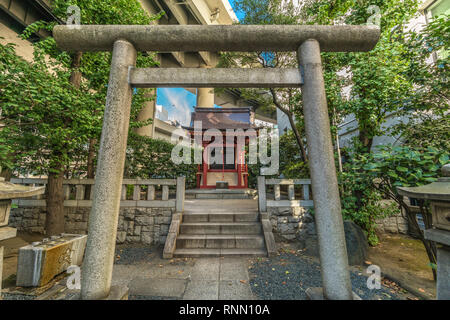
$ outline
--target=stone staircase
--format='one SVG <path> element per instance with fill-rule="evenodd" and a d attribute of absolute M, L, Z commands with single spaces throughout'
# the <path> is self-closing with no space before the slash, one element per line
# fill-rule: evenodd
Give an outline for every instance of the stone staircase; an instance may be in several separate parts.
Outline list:
<path fill-rule="evenodd" d="M 197 211 L 188 211 L 183 214 L 182 221 L 176 243 L 176 248 L 174 252 L 174 257 L 226 256 L 232 255 L 235 256 L 267 256 L 267 252 L 261 223 L 259 220 L 259 213 L 256 211 L 228 212 L 222 211 L 205 213 Z"/>
<path fill-rule="evenodd" d="M 186 190 L 185 195 L 186 193 L 186 199 L 256 199 L 257 195 L 257 191 L 253 189 L 189 189 L 191 190 Z"/>
<path fill-rule="evenodd" d="M 257 208 L 256 200 L 223 199 L 211 200 L 186 200 L 185 211 L 174 216 L 163 254 L 165 258 L 180 257 L 202 257 L 207 256 L 211 257 L 226 256 L 268 256 L 267 243 L 267 226 L 265 227 Z"/>

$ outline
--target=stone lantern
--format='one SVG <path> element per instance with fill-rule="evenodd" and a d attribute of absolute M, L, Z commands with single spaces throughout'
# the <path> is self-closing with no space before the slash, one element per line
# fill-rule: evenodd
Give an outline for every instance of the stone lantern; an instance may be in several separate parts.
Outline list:
<path fill-rule="evenodd" d="M 16 236 L 16 229 L 7 226 L 8 224 L 12 200 L 18 198 L 22 198 L 34 196 L 42 194 L 45 192 L 45 187 L 32 187 L 19 185 L 4 181 L 4 178 L 0 178 L 0 241 L 7 239 L 12 238 Z M 1 298 L 1 286 L 2 278 L 3 256 L 3 246 L 0 246 L 0 300 Z"/>
<path fill-rule="evenodd" d="M 438 181 L 427 185 L 416 187 L 401 187 L 397 188 L 399 195 L 420 199 L 429 200 L 430 202 L 432 214 L 432 228 L 425 230 L 424 235 L 425 239 L 436 242 L 442 246 L 437 248 L 437 300 L 450 300 L 450 164 L 442 166 L 442 171 L 443 177 L 439 178 Z"/>

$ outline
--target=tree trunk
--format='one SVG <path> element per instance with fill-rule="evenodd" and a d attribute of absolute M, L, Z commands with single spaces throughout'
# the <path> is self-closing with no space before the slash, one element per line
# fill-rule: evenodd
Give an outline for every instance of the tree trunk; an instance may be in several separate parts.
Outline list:
<path fill-rule="evenodd" d="M 47 201 L 46 199 L 47 206 L 46 229 L 46 236 L 58 235 L 64 232 L 65 219 L 64 216 L 64 197 L 63 186 L 64 174 L 62 168 L 58 168 L 58 173 L 50 172 L 48 176 L 47 193 Z"/>
<path fill-rule="evenodd" d="M 290 124 L 295 136 L 301 152 L 302 158 L 302 160 L 306 163 L 308 163 L 308 158 L 306 154 L 305 148 L 303 143 L 302 138 L 296 126 L 295 122 L 291 113 L 285 112 L 283 111 L 287 116 L 289 120 Z"/>
<path fill-rule="evenodd" d="M 47 236 L 56 235 L 64 232 L 65 219 L 64 214 L 64 193 L 63 189 L 64 171 L 63 166 L 59 163 L 53 170 L 49 170 L 47 187 L 47 201 L 46 232 Z M 71 65 L 72 70 L 69 81 L 77 88 L 79 88 L 81 84 L 81 73 L 79 70 L 81 64 L 82 52 L 75 52 Z"/>
<path fill-rule="evenodd" d="M 74 55 L 71 66 L 72 70 L 69 81 L 72 84 L 77 88 L 79 88 L 81 84 L 81 81 L 82 75 L 79 69 L 81 65 L 81 60 L 83 53 L 81 52 L 76 52 Z"/>
<path fill-rule="evenodd" d="M 273 88 L 269 88 L 272 96 L 272 100 L 275 106 L 287 116 L 289 120 L 290 124 L 295 136 L 301 152 L 302 160 L 306 163 L 308 163 L 308 160 L 305 149 L 302 139 L 301 135 L 298 130 L 295 124 L 292 113 L 288 110 L 282 107 L 282 105 L 279 101 Z"/>
<path fill-rule="evenodd" d="M 95 152 L 95 146 L 97 142 L 97 139 L 90 139 L 89 144 L 88 156 L 87 163 L 87 178 L 90 179 L 94 179 L 95 177 L 95 168 L 94 164 Z M 85 199 L 90 199 L 90 195 L 92 191 L 92 186 L 90 185 L 86 185 L 85 194 Z"/>
<path fill-rule="evenodd" d="M 369 137 L 367 129 L 361 128 L 359 130 L 359 140 L 364 150 L 362 150 L 363 152 L 370 153 L 373 141 L 373 137 Z"/>
<path fill-rule="evenodd" d="M 1 167 L 0 170 L 0 177 L 2 177 L 6 180 L 4 181 L 10 181 L 10 180 L 12 176 L 12 171 L 9 169 L 7 169 L 1 170 Z"/>

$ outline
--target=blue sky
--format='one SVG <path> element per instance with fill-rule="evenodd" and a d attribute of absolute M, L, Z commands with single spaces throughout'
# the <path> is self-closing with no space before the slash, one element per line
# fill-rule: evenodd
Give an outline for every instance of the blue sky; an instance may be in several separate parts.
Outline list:
<path fill-rule="evenodd" d="M 183 125 L 190 125 L 190 115 L 196 105 L 196 95 L 184 89 L 180 88 L 157 88 L 157 100 L 156 104 L 164 107 L 168 111 L 169 115 L 169 119 L 174 120 L 178 120 Z M 239 20 L 243 17 L 242 13 L 235 11 L 236 14 Z M 234 0 L 228 0 L 234 9 Z"/>

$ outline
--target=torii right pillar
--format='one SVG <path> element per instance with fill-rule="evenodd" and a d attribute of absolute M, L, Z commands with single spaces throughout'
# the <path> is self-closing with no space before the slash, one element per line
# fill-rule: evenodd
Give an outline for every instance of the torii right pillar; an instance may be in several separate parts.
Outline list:
<path fill-rule="evenodd" d="M 306 136 L 308 144 L 309 167 L 312 183 L 312 189 L 314 197 L 315 221 L 318 235 L 323 291 L 317 288 L 311 288 L 306 291 L 310 299 L 352 300 L 353 296 L 350 279 L 344 230 L 334 156 L 322 67 L 319 41 L 311 39 L 303 42 L 298 50 L 298 55 L 300 70 L 304 80 L 302 88 L 303 109 L 305 120 Z"/>

